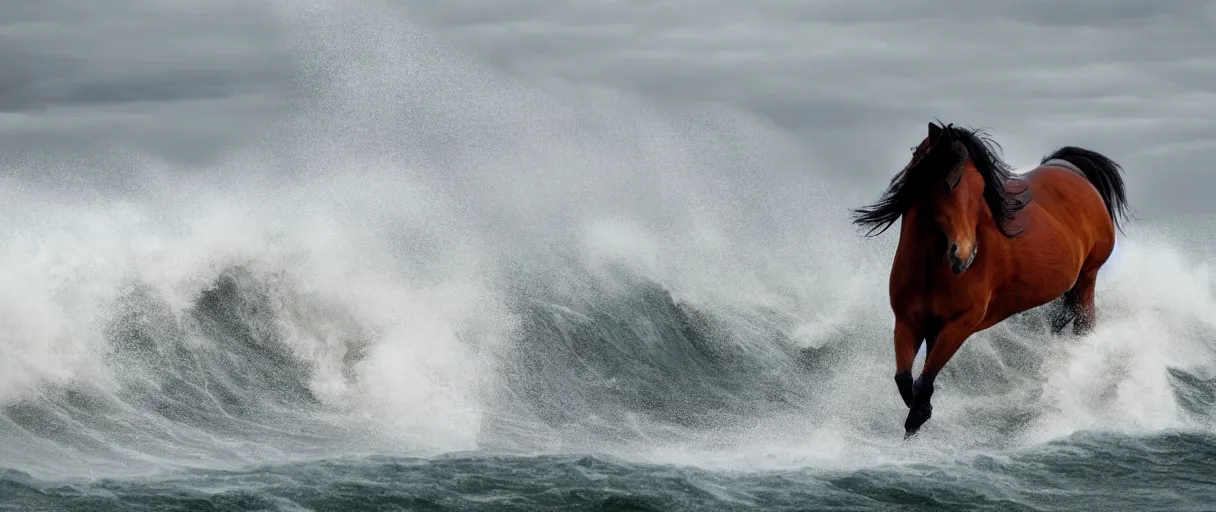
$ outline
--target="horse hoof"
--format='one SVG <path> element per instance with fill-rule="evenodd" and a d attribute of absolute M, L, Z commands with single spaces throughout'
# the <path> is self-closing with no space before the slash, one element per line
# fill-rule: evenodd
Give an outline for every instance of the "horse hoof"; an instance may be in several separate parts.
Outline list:
<path fill-rule="evenodd" d="M 926 403 L 914 408 L 910 411 L 905 423 L 905 440 L 910 437 L 916 434 L 921 426 L 931 418 L 932 412 L 932 406 Z"/>

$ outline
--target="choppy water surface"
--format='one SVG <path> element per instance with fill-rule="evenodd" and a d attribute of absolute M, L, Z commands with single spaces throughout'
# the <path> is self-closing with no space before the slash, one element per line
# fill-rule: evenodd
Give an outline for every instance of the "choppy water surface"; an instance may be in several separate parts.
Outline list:
<path fill-rule="evenodd" d="M 132 510 L 882 510 L 888 509 L 969 510 L 1207 510 L 1216 498 L 1216 480 L 1211 473 L 1213 437 L 1177 434 L 1138 439 L 1116 436 L 1081 436 L 1055 442 L 1015 455 L 987 455 L 957 464 L 912 464 L 853 471 L 802 470 L 745 472 L 701 470 L 687 467 L 643 465 L 586 457 L 560 456 L 528 457 L 445 457 L 430 459 L 361 458 L 302 463 L 231 472 L 192 471 L 148 479 L 43 483 L 10 471 L 0 484 L 7 496 L 5 505 L 13 509 Z"/>

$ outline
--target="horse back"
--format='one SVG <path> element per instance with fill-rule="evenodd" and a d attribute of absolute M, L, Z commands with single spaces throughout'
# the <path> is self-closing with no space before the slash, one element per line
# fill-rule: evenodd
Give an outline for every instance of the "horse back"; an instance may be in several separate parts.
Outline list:
<path fill-rule="evenodd" d="M 1027 224 L 1044 223 L 1049 216 L 1052 221 L 1047 223 L 1074 240 L 1103 261 L 1114 247 L 1115 226 L 1101 195 L 1095 186 L 1079 171 L 1066 162 L 1050 161 L 1021 176 L 1026 183 L 1037 207 L 1030 211 L 1040 219 L 1027 219 Z M 1027 226 L 1029 232 L 1035 229 L 1031 226 Z M 1044 225 L 1038 229 L 1049 229 Z"/>

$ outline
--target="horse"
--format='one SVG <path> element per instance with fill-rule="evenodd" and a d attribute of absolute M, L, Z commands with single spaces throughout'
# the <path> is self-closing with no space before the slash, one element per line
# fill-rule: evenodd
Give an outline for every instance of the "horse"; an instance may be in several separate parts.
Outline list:
<path fill-rule="evenodd" d="M 934 380 L 970 335 L 989 328 L 1018 313 L 1055 301 L 1062 306 L 1049 316 L 1052 335 L 1062 334 L 1070 321 L 1075 335 L 1085 335 L 1096 325 L 1095 288 L 1097 273 L 1112 253 L 1116 235 L 1128 213 L 1122 166 L 1103 154 L 1077 146 L 1063 146 L 1043 158 L 1035 169 L 1019 176 L 998 154 L 999 145 L 982 130 L 929 122 L 927 135 L 912 151 L 910 162 L 890 180 L 889 186 L 876 203 L 852 210 L 854 224 L 870 228 L 865 236 L 878 236 L 900 220 L 899 240 L 890 271 L 888 296 L 894 316 L 895 383 L 908 412 L 904 440 L 914 435 L 931 416 Z M 921 375 L 913 382 L 912 365 L 922 343 L 928 344 Z"/>

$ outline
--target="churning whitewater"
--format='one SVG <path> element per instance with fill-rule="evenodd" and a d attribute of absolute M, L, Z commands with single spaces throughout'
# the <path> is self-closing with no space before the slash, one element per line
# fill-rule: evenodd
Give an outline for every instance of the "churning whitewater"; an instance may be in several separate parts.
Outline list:
<path fill-rule="evenodd" d="M 669 112 L 614 93 L 520 84 L 440 45 L 393 10 L 319 4 L 277 11 L 298 43 L 298 96 L 285 120 L 218 165 L 186 172 L 141 154 L 107 154 L 108 171 L 138 177 L 138 188 L 118 196 L 45 190 L 10 176 L 0 192 L 0 444 L 0 508 L 119 510 L 332 510 L 347 509 L 646 510 L 855 509 L 907 506 L 1020 509 L 1191 509 L 1216 500 L 1209 463 L 1216 454 L 1216 305 L 1207 264 L 1216 240 L 1183 240 L 1165 224 L 1133 223 L 1099 279 L 1097 330 L 1087 337 L 1049 336 L 1043 311 L 1028 312 L 971 338 L 938 380 L 934 418 L 911 442 L 903 441 L 904 407 L 895 388 L 886 282 L 895 236 L 866 240 L 848 224 L 847 211 L 879 191 L 832 190 L 814 176 L 815 161 L 783 132 L 730 109 Z"/>

